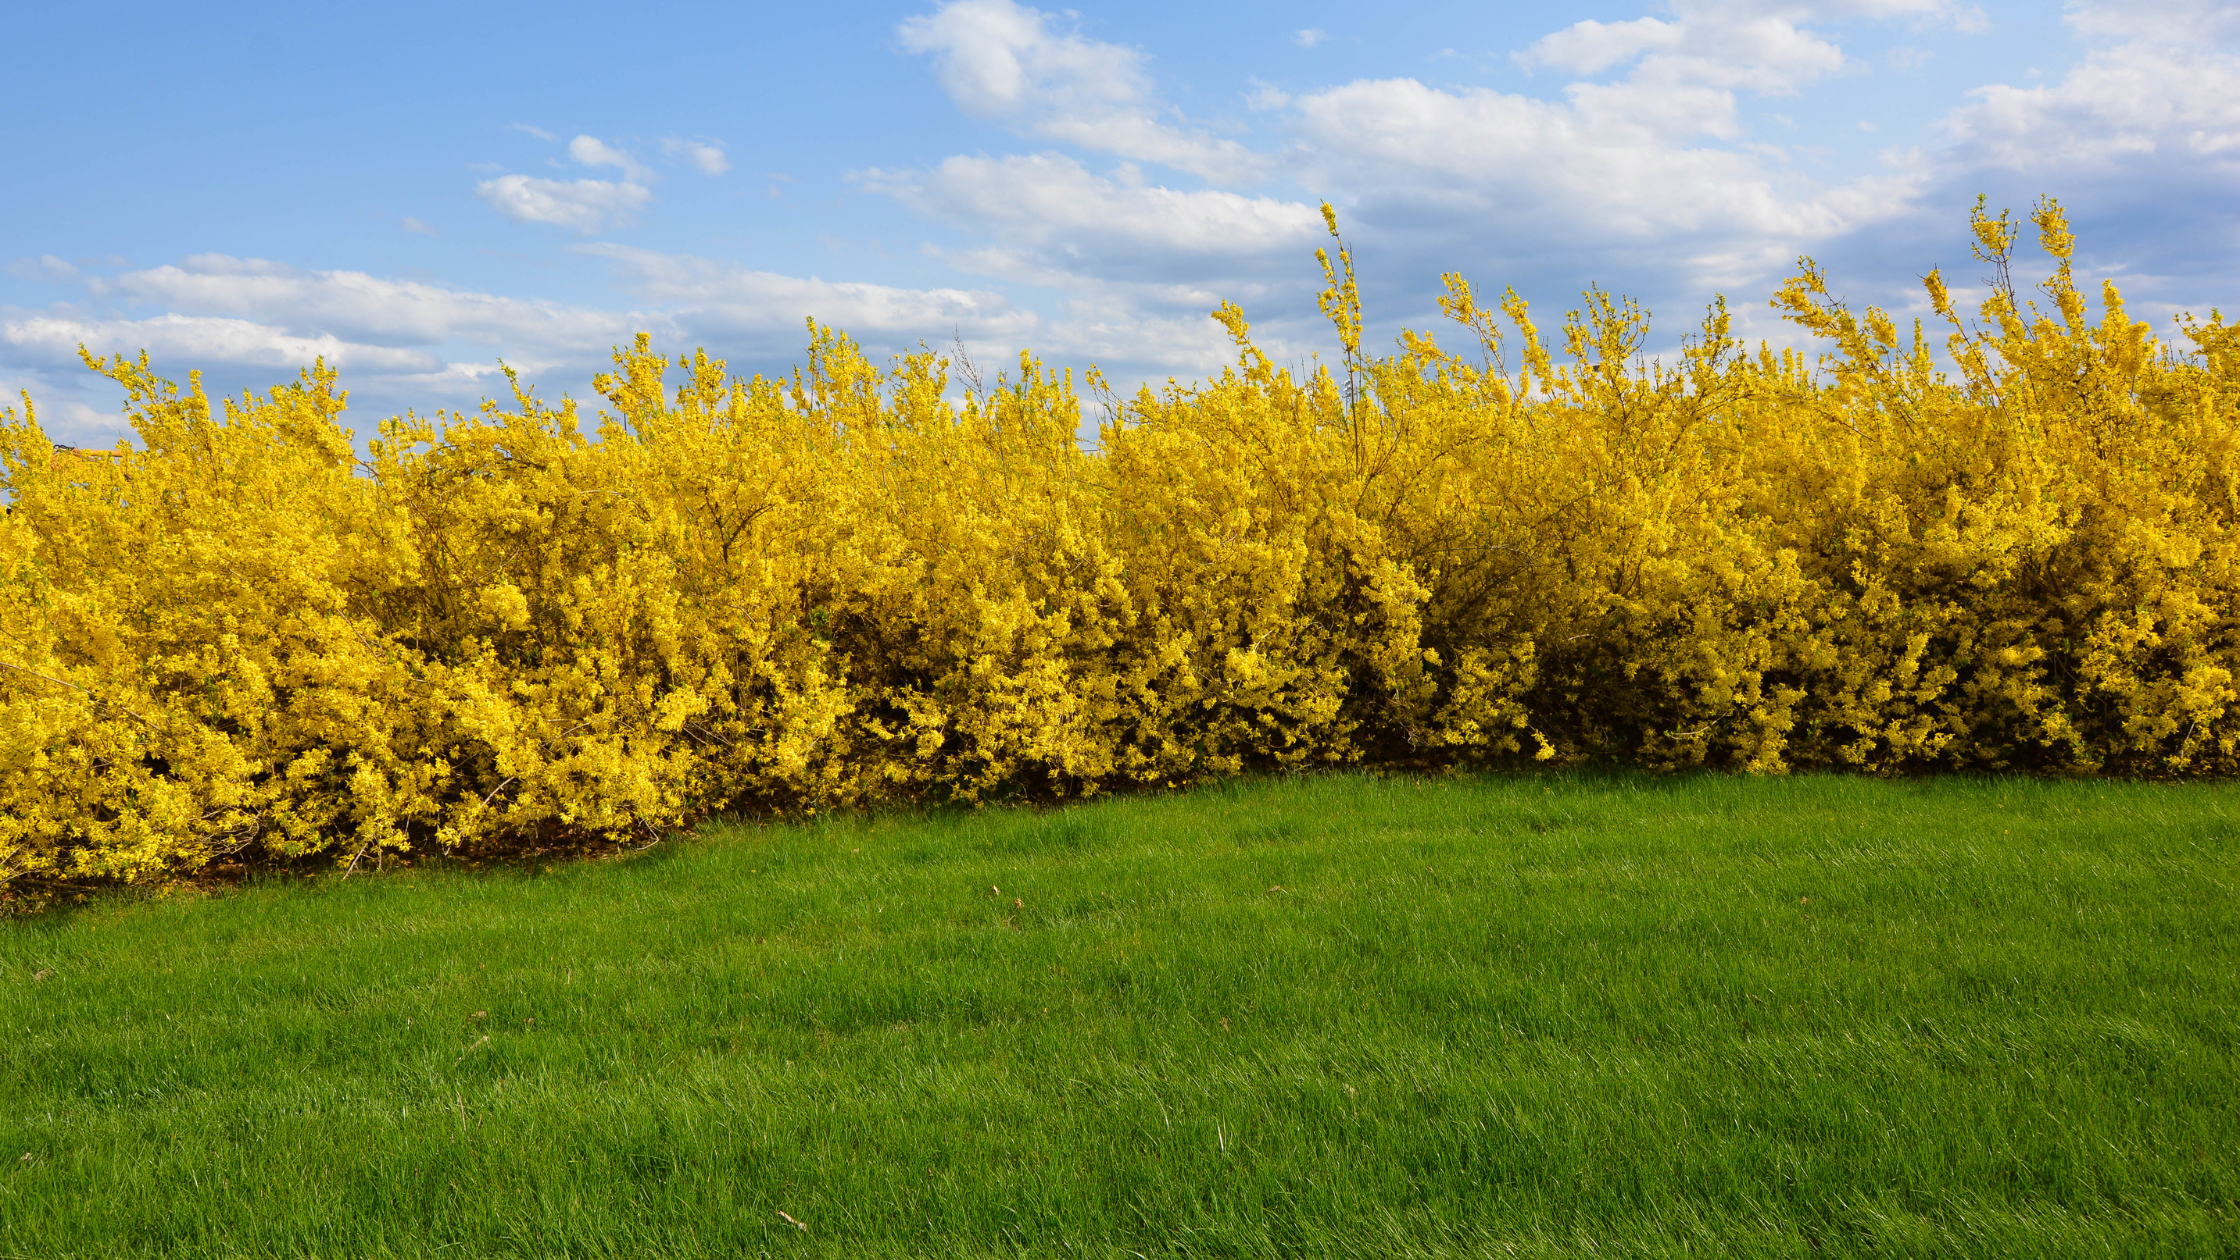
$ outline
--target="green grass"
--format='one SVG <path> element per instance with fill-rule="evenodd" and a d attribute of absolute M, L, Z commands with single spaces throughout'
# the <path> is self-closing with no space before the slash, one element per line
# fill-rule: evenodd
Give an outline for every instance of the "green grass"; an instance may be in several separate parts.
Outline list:
<path fill-rule="evenodd" d="M 2240 1255 L 2240 789 L 2224 786 L 1625 777 L 1400 781 L 1315 776 L 1070 809 L 721 829 L 632 858 L 527 871 L 422 871 L 257 886 L 208 900 L 112 901 L 0 925 L 0 1256 L 355 1256 Z"/>

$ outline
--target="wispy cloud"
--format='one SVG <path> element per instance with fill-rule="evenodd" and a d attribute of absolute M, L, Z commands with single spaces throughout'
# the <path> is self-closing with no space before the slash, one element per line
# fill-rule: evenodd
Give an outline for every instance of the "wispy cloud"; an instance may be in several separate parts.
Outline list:
<path fill-rule="evenodd" d="M 1843 232 L 1903 206 L 1922 181 L 1919 170 L 1900 166 L 1825 187 L 1784 168 L 1778 150 L 1742 147 L 1737 91 L 1788 92 L 1844 68 L 1843 50 L 1806 26 L 1812 4 L 1769 7 L 1758 0 L 1681 0 L 1670 19 L 1578 23 L 1533 44 L 1527 62 L 1584 76 L 1619 69 L 1618 81 L 1573 80 L 1556 100 L 1486 89 L 1432 87 L 1414 79 L 1363 80 L 1294 93 L 1255 82 L 1248 103 L 1284 128 L 1283 150 L 1224 156 L 1232 171 L 1281 171 L 1297 186 L 1339 197 L 1355 230 L 1390 245 L 1411 240 L 1410 256 L 1483 254 L 1484 226 L 1576 252 L 1664 240 L 1674 245 L 1660 266 L 1717 282 L 1793 256 L 1800 244 Z M 1108 177 L 1061 153 L 952 157 L 928 171 L 861 171 L 860 185 L 991 239 L 991 246 L 945 255 L 976 270 L 1051 283 L 1145 284 L 1189 277 L 1235 285 L 1301 266 L 1321 232 L 1313 201 L 1164 187 L 1126 165 Z M 1134 159 L 1150 147 L 1121 143 L 1113 118 L 1158 119 L 1140 53 L 1053 31 L 1049 17 L 1003 0 L 964 0 L 900 27 L 906 48 L 935 51 L 942 83 L 966 112 L 1012 120 L 1016 130 Z M 1832 0 L 1826 5 L 1876 16 L 1944 20 L 1949 0 Z"/>
<path fill-rule="evenodd" d="M 1918 275 L 1923 215 L 1955 213 L 1952 190 L 2004 167 L 2058 190 L 2065 171 L 2150 169 L 2187 204 L 2228 205 L 2240 174 L 2240 16 L 2222 0 L 2180 0 L 2137 23 L 2112 0 L 2073 0 L 2068 23 L 2090 42 L 2087 57 L 2058 81 L 2023 88 L 1989 85 L 1956 102 L 1940 133 L 1832 178 L 1819 176 L 1798 140 L 1829 136 L 1827 128 L 1766 141 L 1752 133 L 1766 122 L 1742 100 L 1800 95 L 1841 76 L 1919 69 L 1935 31 L 1954 38 L 1984 29 L 1982 13 L 1959 0 L 1676 0 L 1640 17 L 1574 23 L 1533 41 L 1515 56 L 1526 68 L 1562 76 L 1541 94 L 1431 84 L 1412 78 L 1360 79 L 1303 90 L 1250 81 L 1245 97 L 1261 141 L 1197 132 L 1157 97 L 1144 53 L 1088 38 L 1013 0 L 962 0 L 901 24 L 904 48 L 933 55 L 937 77 L 961 110 L 1036 140 L 1056 140 L 1123 160 L 1107 172 L 1063 152 L 953 156 L 922 169 L 858 171 L 855 182 L 980 239 L 978 244 L 925 248 L 963 271 L 1056 289 L 1061 307 L 1045 311 L 1045 343 L 1117 346 L 1112 336 L 1140 334 L 1195 362 L 1187 303 L 1277 290 L 1286 274 L 1308 274 L 1321 227 L 1312 202 L 1329 195 L 1382 273 L 1407 277 L 1458 266 L 1529 285 L 1551 276 L 1613 279 L 1654 299 L 1770 286 L 1797 255 L 1872 240 L 1915 243 L 1904 268 Z M 1839 37 L 1861 22 L 1895 24 L 1916 42 L 1872 61 L 1853 56 Z M 1179 186 L 1152 163 L 1217 180 L 1281 179 L 1290 196 L 1255 196 Z M 1309 29 L 1296 42 L 1311 48 L 1325 37 Z"/>
<path fill-rule="evenodd" d="M 545 352 L 612 328 L 622 316 L 569 305 L 505 297 L 414 281 L 391 280 L 351 270 L 315 271 L 259 259 L 202 253 L 173 264 L 88 281 L 87 289 L 94 297 L 155 305 L 202 314 L 252 319 L 294 337 L 338 336 L 346 341 L 385 346 L 434 345 L 457 337 L 484 344 L 526 344 Z"/>
<path fill-rule="evenodd" d="M 2056 83 L 2025 87 L 1996 84 L 1974 89 L 1967 104 L 1952 113 L 1944 124 L 1957 152 L 1974 161 L 2012 169 L 2091 166 L 2156 155 L 2240 170 L 2240 58 L 2228 52 L 2167 43 L 2151 35 L 2095 50 Z"/>
<path fill-rule="evenodd" d="M 1812 29 L 1812 22 L 1854 19 L 1903 20 L 1915 26 L 1941 24 L 1959 28 L 1970 26 L 1978 15 L 1950 0 L 1803 0 L 1773 5 L 1761 0 L 1672 0 L 1669 19 L 1649 17 L 1613 22 L 1584 20 L 1543 37 L 1514 57 L 1525 68 L 1550 67 L 1588 76 L 1631 63 L 1630 81 L 1639 85 L 1739 89 L 1772 94 L 1790 93 L 1851 66 L 1835 40 Z"/>
<path fill-rule="evenodd" d="M 904 20 L 897 32 L 905 50 L 934 56 L 937 77 L 954 102 L 969 116 L 1000 121 L 1023 135 L 1064 142 L 1134 161 L 1156 162 L 1220 183 L 1251 183 L 1271 169 L 1270 159 L 1233 140 L 1171 121 L 1179 115 L 1156 99 L 1142 52 L 1054 29 L 1052 16 L 1007 0 L 953 0 L 932 13 Z"/>
<path fill-rule="evenodd" d="M 439 229 L 413 216 L 406 216 L 400 221 L 400 225 L 406 232 L 433 237 L 437 237 L 441 234 Z"/>
<path fill-rule="evenodd" d="M 551 224 L 588 234 L 633 223 L 638 212 L 654 199 L 649 185 L 656 175 L 625 149 L 588 134 L 578 134 L 567 145 L 568 156 L 579 165 L 593 169 L 612 168 L 622 172 L 620 181 L 597 179 L 558 180 L 511 173 L 478 182 L 475 193 L 487 204 L 515 222 Z M 549 141 L 557 139 L 550 133 L 518 123 L 516 127 Z"/>
<path fill-rule="evenodd" d="M 480 182 L 476 188 L 477 195 L 493 208 L 517 222 L 553 224 L 588 234 L 634 221 L 635 214 L 651 201 L 651 191 L 640 184 L 586 179 L 563 181 L 512 174 Z"/>
<path fill-rule="evenodd" d="M 425 371 L 440 367 L 442 359 L 424 350 L 363 345 L 330 334 L 307 337 L 289 334 L 252 320 L 167 313 L 144 319 L 91 318 L 47 315 L 22 316 L 0 322 L 0 337 L 13 347 L 59 362 L 74 361 L 80 344 L 97 355 L 147 352 L 171 362 L 201 365 L 215 363 L 292 371 L 322 357 L 330 364 L 380 371 Z"/>
<path fill-rule="evenodd" d="M 576 251 L 609 261 L 623 287 L 641 301 L 658 308 L 692 336 L 731 340 L 746 336 L 765 343 L 774 334 L 788 347 L 799 337 L 805 320 L 811 318 L 876 342 L 942 338 L 958 332 L 1001 340 L 1026 336 L 1036 319 L 993 291 L 950 288 L 916 289 L 862 282 L 839 282 L 767 272 L 724 261 L 602 243 L 579 246 Z"/>
<path fill-rule="evenodd" d="M 840 279 L 790 274 L 782 262 L 707 257 L 714 245 L 579 242 L 648 215 L 659 190 L 780 196 L 803 210 L 827 204 L 814 171 L 763 174 L 793 159 L 688 132 L 689 114 L 645 132 L 590 134 L 518 125 L 550 170 L 520 160 L 456 176 L 509 220 L 564 228 L 569 250 L 608 268 L 610 295 L 562 305 L 385 277 L 205 254 L 114 276 L 125 264 L 39 254 L 7 263 L 0 284 L 43 309 L 0 308 L 0 377 L 62 380 L 77 344 L 138 349 L 256 381 L 318 353 L 345 365 L 361 405 L 472 399 L 496 357 L 577 385 L 635 328 L 761 366 L 793 358 L 810 316 L 862 336 L 875 354 L 962 334 L 977 356 L 1029 345 L 1058 357 L 1187 377 L 1215 368 L 1228 350 L 1204 311 L 1226 297 L 1246 302 L 1269 349 L 1326 345 L 1314 312 L 1320 198 L 1336 202 L 1369 284 L 1372 320 L 1427 318 L 1433 276 L 1450 268 L 1545 299 L 1597 278 L 1624 286 L 1667 315 L 1718 288 L 1736 299 L 1737 319 L 1771 321 L 1757 302 L 1799 252 L 1815 253 L 1845 276 L 1915 275 L 1966 247 L 1954 224 L 1979 189 L 2018 206 L 2043 190 L 2069 198 L 2086 242 L 2122 241 L 2113 269 L 2142 315 L 2240 282 L 2240 18 L 2230 0 L 2175 0 L 2146 9 L 2112 0 L 2068 0 L 2062 19 L 2075 52 L 2036 75 L 1956 93 L 1934 127 L 1907 121 L 1917 110 L 1858 112 L 1837 80 L 1877 75 L 1881 94 L 1921 92 L 1970 62 L 1966 33 L 1984 20 L 1965 0 L 1661 0 L 1519 32 L 1515 58 L 1535 80 L 1512 92 L 1434 77 L 1350 77 L 1340 69 L 1354 38 L 1277 26 L 1269 38 L 1311 50 L 1273 83 L 1195 80 L 1230 116 L 1216 124 L 1177 108 L 1150 50 L 1092 37 L 1096 18 L 1026 0 L 927 0 L 895 38 L 964 115 L 1017 137 L 983 152 L 984 136 L 855 172 L 850 183 L 935 225 L 909 262 L 858 245 L 821 266 L 863 266 Z M 948 279 L 889 285 L 890 267 L 947 269 Z M 863 221 L 843 233 L 898 245 L 894 225 Z M 755 172 L 751 188 L 699 183 L 737 166 Z M 435 234 L 432 220 L 397 217 L 402 231 Z M 820 212 L 801 238 L 842 229 Z"/>
<path fill-rule="evenodd" d="M 998 158 L 955 155 L 928 172 L 862 172 L 855 178 L 862 187 L 890 195 L 917 209 L 991 234 L 1004 246 L 998 253 L 978 255 L 981 268 L 1022 276 L 1031 274 L 1156 281 L 1254 270 L 1272 255 L 1304 257 L 1322 229 L 1318 210 L 1311 204 L 1219 190 L 1179 190 L 1153 185 L 1135 185 L 1095 174 L 1071 157 L 1048 153 Z"/>
<path fill-rule="evenodd" d="M 1291 95 L 1275 85 L 1252 78 L 1247 80 L 1250 89 L 1245 95 L 1246 106 L 1255 112 L 1265 112 L 1283 109 L 1291 103 Z"/>
<path fill-rule="evenodd" d="M 51 429 L 85 393 L 76 353 L 80 343 L 98 354 L 150 352 L 161 371 L 207 370 L 214 389 L 259 384 L 321 359 L 340 367 L 359 404 L 374 408 L 466 404 L 490 391 L 497 359 L 564 387 L 580 386 L 633 331 L 651 331 L 667 345 L 697 344 L 748 362 L 784 361 L 798 354 L 810 318 L 847 330 L 877 355 L 962 336 L 975 353 L 1000 358 L 1034 335 L 1039 318 L 988 289 L 907 287 L 786 275 L 711 259 L 596 243 L 574 248 L 610 265 L 625 299 L 609 307 L 539 301 L 348 271 L 311 271 L 268 260 L 205 253 L 158 267 L 75 281 L 90 302 L 61 303 L 40 312 L 0 307 L 0 371 L 36 383 Z"/>
<path fill-rule="evenodd" d="M 720 176 L 732 168 L 722 140 L 687 140 L 670 136 L 662 141 L 663 152 L 668 155 L 684 155 L 700 173 L 710 176 Z"/>
<path fill-rule="evenodd" d="M 49 253 L 35 258 L 28 257 L 13 259 L 5 265 L 6 274 L 25 279 L 52 282 L 62 282 L 76 279 L 79 275 L 78 267 Z"/>
<path fill-rule="evenodd" d="M 2151 6 L 2105 0 L 2071 0 L 2065 20 L 2085 35 L 2111 40 L 2166 46 L 2185 46 L 2199 49 L 2240 44 L 2240 10 L 2225 0 L 2164 0 Z"/>
<path fill-rule="evenodd" d="M 580 134 L 570 141 L 568 151 L 571 158 L 579 164 L 591 168 L 611 167 L 620 170 L 629 182 L 641 184 L 650 181 L 653 173 L 628 153 L 593 136 Z"/>

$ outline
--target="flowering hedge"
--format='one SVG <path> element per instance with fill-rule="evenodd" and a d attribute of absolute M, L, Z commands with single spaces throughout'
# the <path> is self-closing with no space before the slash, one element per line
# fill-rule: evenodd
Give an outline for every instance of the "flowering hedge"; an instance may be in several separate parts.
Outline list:
<path fill-rule="evenodd" d="M 1349 259 L 1323 262 L 1344 363 L 1301 376 L 1271 365 L 1233 305 L 1220 310 L 1239 361 L 1211 383 L 1114 397 L 1094 451 L 1082 448 L 1074 381 L 1022 355 L 1019 372 L 954 403 L 944 360 L 922 353 L 878 367 L 840 334 L 813 327 L 806 365 L 786 380 L 738 380 L 703 353 L 669 362 L 640 337 L 594 385 L 606 401 L 591 441 L 572 401 L 551 406 L 522 390 L 471 415 L 386 420 L 361 462 L 324 364 L 264 396 L 213 402 L 126 358 L 88 363 L 126 388 L 139 443 L 101 460 L 55 453 L 30 409 L 0 414 L 9 513 L 0 528 L 0 878 L 146 878 L 247 849 L 279 857 L 655 834 L 713 809 L 801 811 L 893 799 L 1054 798 L 1280 766 L 1606 759 L 1659 767 L 2224 775 L 2236 767 L 2240 338 L 2220 320 L 2186 326 L 2187 353 L 2162 345 L 2107 286 L 2095 320 L 2071 277 L 2069 230 L 2051 201 L 2032 216 L 2056 270 L 2028 302 L 2002 279 L 1970 322 L 1932 273 L 1927 296 L 1949 330 L 1943 358 L 1879 309 L 1847 310 L 1808 261 L 1774 304 L 1828 347 L 1823 359 L 1738 345 L 1718 304 L 1675 363 L 1643 363 L 1647 316 L 1598 292 L 1545 342 L 1513 293 L 1489 312 L 1455 276 L 1443 301 L 1468 352 L 1412 332 L 1387 356 L 1365 353 Z M 2006 277 L 2017 225 L 1977 212 L 1978 253 Z"/>

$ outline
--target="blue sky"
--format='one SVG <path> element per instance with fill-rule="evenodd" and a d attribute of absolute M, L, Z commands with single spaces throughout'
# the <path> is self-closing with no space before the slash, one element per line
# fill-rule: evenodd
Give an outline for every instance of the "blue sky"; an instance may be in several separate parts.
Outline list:
<path fill-rule="evenodd" d="M 17 6 L 3 22 L 15 60 L 0 147 L 0 388 L 29 390 L 57 439 L 106 443 L 121 434 L 115 391 L 76 365 L 75 349 L 151 351 L 160 369 L 230 390 L 282 381 L 317 353 L 340 365 L 361 433 L 383 414 L 472 405 L 504 358 L 548 394 L 583 396 L 611 347 L 644 328 L 672 351 L 703 345 L 748 372 L 792 364 L 812 315 L 886 353 L 959 338 L 986 364 L 1031 348 L 1060 365 L 1100 364 L 1115 381 L 1202 377 L 1227 357 L 1209 308 L 1238 299 L 1279 360 L 1331 350 L 1314 310 L 1320 198 L 1336 204 L 1357 253 L 1376 331 L 1433 324 L 1439 273 L 1460 270 L 1486 291 L 1513 283 L 1551 324 L 1589 282 L 1641 297 L 1676 341 L 1715 291 L 1725 293 L 1752 335 L 1784 337 L 1764 303 L 1799 252 L 1818 256 L 1849 296 L 1915 310 L 1912 281 L 1934 265 L 1969 283 L 1964 216 L 1978 191 L 2019 210 L 2047 191 L 2073 208 L 2089 272 L 2117 277 L 2140 314 L 2240 305 L 2240 6 L 2196 0 L 2141 6 L 1904 0 L 1673 0 L 1663 3 L 1405 5 L 1146 3 L 1058 10 L 1003 0 L 817 6 L 121 6 L 94 23 L 63 5 Z"/>

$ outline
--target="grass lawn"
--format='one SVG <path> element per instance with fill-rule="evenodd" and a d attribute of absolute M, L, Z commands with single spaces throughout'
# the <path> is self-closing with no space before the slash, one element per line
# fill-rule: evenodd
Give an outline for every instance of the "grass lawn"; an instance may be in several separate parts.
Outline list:
<path fill-rule="evenodd" d="M 624 859 L 505 871 L 424 870 L 263 884 L 210 899 L 126 900 L 0 923 L 0 1256 L 1407 1256 L 2240 1256 L 2240 786 L 1619 776 L 1402 781 L 1331 775 L 1062 809 L 723 829 Z"/>

